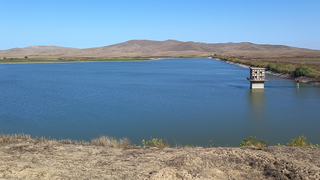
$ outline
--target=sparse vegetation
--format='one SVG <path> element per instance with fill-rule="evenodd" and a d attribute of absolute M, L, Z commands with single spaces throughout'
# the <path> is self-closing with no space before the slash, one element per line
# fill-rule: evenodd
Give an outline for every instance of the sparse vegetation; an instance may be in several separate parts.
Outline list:
<path fill-rule="evenodd" d="M 319 147 L 320 147 L 320 145 L 318 144 L 314 144 L 311 142 L 309 142 L 310 146 Z"/>
<path fill-rule="evenodd" d="M 287 143 L 287 146 L 300 147 L 305 147 L 307 144 L 306 139 L 308 139 L 304 136 L 300 136 L 297 138 L 291 139 L 291 142 Z"/>
<path fill-rule="evenodd" d="M 248 58 L 232 57 L 227 57 L 216 54 L 215 54 L 211 57 L 213 58 L 220 59 L 220 60 L 233 62 L 247 65 L 256 67 L 260 67 L 265 68 L 268 70 L 274 71 L 280 73 L 284 73 L 294 75 L 299 77 L 300 76 L 304 76 L 314 78 L 320 78 L 320 65 L 316 64 L 308 64 L 305 62 L 300 62 L 296 60 L 287 60 L 275 61 L 271 59 L 252 59 Z M 296 58 L 294 59 L 298 59 L 300 58 Z"/>
<path fill-rule="evenodd" d="M 24 140 L 28 140 L 31 139 L 30 135 L 24 134 L 16 134 L 12 135 L 4 134 L 0 134 L 0 145 L 5 144 L 10 144 L 19 142 Z"/>
<path fill-rule="evenodd" d="M 98 138 L 92 139 L 91 142 L 66 139 L 61 139 L 57 140 L 52 138 L 38 137 L 33 138 L 27 134 L 12 134 L 14 135 L 6 134 L 0 134 L 0 145 L 18 143 L 26 141 L 35 141 L 39 142 L 56 141 L 65 144 L 87 145 L 91 145 L 107 147 L 114 147 L 118 148 L 129 147 L 137 147 L 137 144 L 132 145 L 130 140 L 127 138 L 122 138 L 118 139 L 102 135 Z M 173 147 L 169 143 L 161 138 L 153 138 L 151 136 L 149 140 L 142 140 L 140 145 L 138 147 L 148 147 L 169 148 Z M 244 137 L 244 140 L 240 142 L 239 147 L 253 146 L 259 148 L 267 146 L 267 140 L 257 140 L 257 136 L 250 136 L 248 139 Z M 308 145 L 306 136 L 300 136 L 297 138 L 291 139 L 291 141 L 285 145 L 295 147 L 304 147 Z M 186 148 L 192 147 L 198 147 L 193 145 L 185 144 L 186 145 L 173 146 L 177 148 L 183 147 Z M 209 140 L 210 144 L 204 147 L 210 148 L 213 147 L 213 140 Z M 315 147 L 320 147 L 320 145 L 309 142 L 309 145 Z M 273 146 L 286 146 L 278 143 Z"/>
<path fill-rule="evenodd" d="M 131 146 L 131 141 L 127 138 L 123 138 L 118 140 L 114 138 L 106 136 L 101 135 L 100 137 L 96 139 L 92 139 L 91 142 L 91 144 L 99 146 L 114 147 L 127 147 Z"/>
<path fill-rule="evenodd" d="M 141 142 L 143 147 L 154 147 L 163 148 L 167 148 L 171 147 L 169 143 L 166 141 L 160 138 L 161 139 L 155 138 L 150 137 L 150 140 L 147 140 L 147 141 L 143 139 Z"/>
<path fill-rule="evenodd" d="M 150 148 L 127 146 L 127 143 L 122 144 L 120 140 L 103 136 L 89 143 L 67 140 L 50 140 L 43 137 L 39 138 L 31 138 L 30 135 L 8 135 L 0 134 L 0 178 L 9 179 L 191 179 L 229 179 L 242 179 L 248 177 L 251 179 L 293 179 L 284 177 L 296 177 L 299 179 L 319 179 L 320 168 L 317 166 L 320 162 L 318 145 L 310 143 L 310 148 L 274 147 L 252 148 L 222 147 L 216 148 L 207 148 L 188 146 L 183 146 L 186 148 Z M 154 138 L 150 138 L 151 142 L 160 142 L 160 139 Z"/>
<path fill-rule="evenodd" d="M 292 74 L 292 73 L 294 70 L 295 66 L 291 64 L 283 64 L 278 62 L 276 63 L 268 63 L 266 67 L 265 65 L 266 70 L 270 70 L 275 71 L 281 73 L 287 73 Z"/>
<path fill-rule="evenodd" d="M 267 141 L 263 140 L 257 140 L 257 137 L 255 136 L 250 136 L 249 139 L 244 138 L 244 141 L 241 141 L 239 145 L 239 147 L 251 146 L 260 147 L 258 148 L 265 147 L 267 143 Z"/>

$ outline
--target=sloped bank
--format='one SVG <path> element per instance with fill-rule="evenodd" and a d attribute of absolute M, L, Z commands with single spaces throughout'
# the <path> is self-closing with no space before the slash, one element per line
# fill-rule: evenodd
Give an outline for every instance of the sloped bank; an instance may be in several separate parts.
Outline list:
<path fill-rule="evenodd" d="M 90 144 L 65 141 L 46 140 L 41 138 L 33 139 L 29 137 L 17 138 L 13 137 L 12 140 L 6 140 L 0 139 L 0 178 L 9 179 L 217 179 L 235 179 L 239 180 L 250 179 L 320 179 L 320 153 L 319 148 L 315 147 L 293 148 L 295 147 L 274 146 L 258 148 L 252 147 L 229 147 L 207 148 L 198 147 L 192 148 L 146 148 L 129 146 L 117 147 L 98 146 Z"/>
<path fill-rule="evenodd" d="M 266 73 L 269 74 L 277 76 L 286 78 L 289 77 L 294 77 L 290 74 L 284 73 L 279 73 L 274 71 L 268 70 L 266 70 Z M 224 60 L 213 58 L 214 59 L 220 61 L 222 61 L 226 63 L 231 64 L 245 68 L 250 68 L 251 66 L 244 64 L 234 62 L 230 61 Z M 316 86 L 320 87 L 320 82 L 305 82 L 305 83 Z M 249 70 L 248 73 L 249 75 Z"/>

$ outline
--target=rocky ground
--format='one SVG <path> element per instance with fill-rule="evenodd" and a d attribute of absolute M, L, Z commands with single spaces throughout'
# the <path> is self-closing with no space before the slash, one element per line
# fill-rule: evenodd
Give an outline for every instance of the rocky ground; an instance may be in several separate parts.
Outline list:
<path fill-rule="evenodd" d="M 199 179 L 232 180 L 257 179 L 312 179 L 316 180 L 320 179 L 320 148 L 315 147 L 293 148 L 295 147 L 273 146 L 260 148 L 252 147 L 229 147 L 207 148 L 198 147 L 192 148 L 147 148 L 127 146 L 125 147 L 106 147 L 89 144 L 71 143 L 52 140 L 36 139 L 26 138 L 13 141 L 2 141 L 0 144 L 0 179 Z"/>

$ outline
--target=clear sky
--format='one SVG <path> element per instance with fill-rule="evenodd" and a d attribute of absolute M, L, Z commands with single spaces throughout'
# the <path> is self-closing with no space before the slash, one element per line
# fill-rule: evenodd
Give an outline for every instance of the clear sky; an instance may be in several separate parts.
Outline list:
<path fill-rule="evenodd" d="M 183 41 L 190 41 L 210 43 L 243 42 L 250 42 L 260 44 L 279 44 L 314 49 L 320 49 L 320 0 L 130 0 L 28 0 L 0 0 L 0 50 L 37 45 L 54 45 L 58 46 L 82 48 L 105 46 L 134 39 L 162 40 L 173 39 Z"/>

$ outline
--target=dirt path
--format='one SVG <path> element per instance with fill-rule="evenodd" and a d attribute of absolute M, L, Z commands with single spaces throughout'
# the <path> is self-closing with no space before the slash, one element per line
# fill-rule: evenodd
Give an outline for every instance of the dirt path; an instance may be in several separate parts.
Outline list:
<path fill-rule="evenodd" d="M 133 147 L 121 148 L 105 147 L 92 145 L 68 144 L 56 141 L 45 141 L 31 139 L 13 143 L 0 145 L 0 179 L 220 179 L 224 180 L 233 179 L 239 180 L 248 179 L 320 179 L 320 148 L 312 147 L 299 148 L 287 147 L 267 147 L 259 149 L 253 147 L 239 148 L 226 147 L 212 148 L 203 148 L 199 147 L 193 148 L 149 148 Z"/>

